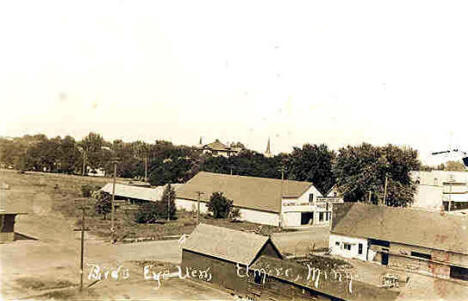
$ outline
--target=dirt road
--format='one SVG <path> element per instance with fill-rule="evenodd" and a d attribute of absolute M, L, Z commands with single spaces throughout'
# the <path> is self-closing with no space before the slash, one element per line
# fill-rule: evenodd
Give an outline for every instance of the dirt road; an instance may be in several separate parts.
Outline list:
<path fill-rule="evenodd" d="M 47 181 L 47 177 L 32 176 L 9 173 L 2 175 L 0 181 L 7 182 L 12 189 L 3 192 L 1 205 L 4 209 L 25 212 L 29 214 L 17 216 L 15 231 L 18 239 L 12 243 L 0 244 L 0 293 L 4 300 L 29 297 L 35 299 L 41 299 L 41 293 L 52 291 L 48 298 L 65 299 L 124 299 L 135 298 L 201 300 L 213 299 L 230 300 L 231 296 L 221 291 L 177 279 L 170 279 L 159 289 L 155 291 L 153 283 L 144 280 L 142 267 L 132 261 L 149 261 L 153 260 L 176 263 L 180 262 L 181 253 L 177 241 L 162 241 L 112 245 L 92 235 L 86 235 L 84 280 L 85 286 L 93 282 L 87 278 L 91 268 L 86 264 L 97 264 L 103 267 L 127 266 L 132 272 L 132 277 L 126 281 L 101 281 L 81 294 L 76 294 L 79 281 L 80 251 L 80 232 L 74 231 L 75 220 L 65 217 L 54 209 L 55 202 L 53 188 Z"/>

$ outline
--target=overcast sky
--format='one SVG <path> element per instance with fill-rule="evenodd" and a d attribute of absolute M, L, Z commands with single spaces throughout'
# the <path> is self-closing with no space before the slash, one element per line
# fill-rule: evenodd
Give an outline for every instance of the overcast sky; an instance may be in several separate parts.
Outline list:
<path fill-rule="evenodd" d="M 419 150 L 423 160 L 431 165 L 443 158 L 431 158 L 430 152 L 445 149 L 451 145 L 468 151 L 468 5 L 466 1 L 219 1 L 3 1 L 0 5 L 0 94 L 1 108 L 0 135 L 9 136 L 43 133 L 49 136 L 71 135 L 79 139 L 91 131 L 101 133 L 107 140 L 122 139 L 126 141 L 168 139 L 177 144 L 197 144 L 201 135 L 206 143 L 218 138 L 222 141 L 240 141 L 256 151 L 263 151 L 270 136 L 273 152 L 288 151 L 305 143 L 326 143 L 332 148 L 361 143 L 409 145 Z"/>

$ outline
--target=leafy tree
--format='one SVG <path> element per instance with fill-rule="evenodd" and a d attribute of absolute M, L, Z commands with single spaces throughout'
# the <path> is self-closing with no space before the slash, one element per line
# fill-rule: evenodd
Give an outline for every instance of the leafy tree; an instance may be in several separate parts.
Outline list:
<path fill-rule="evenodd" d="M 80 141 L 79 145 L 84 153 L 86 158 L 86 165 L 93 169 L 93 170 L 101 168 L 105 168 L 106 164 L 108 164 L 110 160 L 111 155 L 109 151 L 102 148 L 109 145 L 107 144 L 102 136 L 96 133 L 91 132 Z"/>
<path fill-rule="evenodd" d="M 107 214 L 111 213 L 112 209 L 112 200 L 111 202 L 112 197 L 111 195 L 102 191 L 99 191 L 94 208 L 96 213 L 99 214 L 103 215 L 104 221 L 106 218 Z"/>
<path fill-rule="evenodd" d="M 240 210 L 239 208 L 233 208 L 230 213 L 231 220 L 234 221 L 239 221 L 237 220 L 241 217 Z"/>
<path fill-rule="evenodd" d="M 61 141 L 59 149 L 59 153 L 60 171 L 66 173 L 70 174 L 78 171 L 81 167 L 80 168 L 81 155 L 77 147 L 77 144 L 74 138 L 70 136 L 65 136 Z"/>
<path fill-rule="evenodd" d="M 176 197 L 175 190 L 169 183 L 164 189 L 161 201 L 162 212 L 161 213 L 161 217 L 165 217 L 169 220 L 170 219 L 175 219 L 176 217 L 176 212 L 175 199 Z"/>
<path fill-rule="evenodd" d="M 335 179 L 332 170 L 332 164 L 335 156 L 334 152 L 329 150 L 327 146 L 323 144 L 319 145 L 304 144 L 302 148 L 295 147 L 287 160 L 286 166 L 288 178 L 293 180 L 304 181 L 308 181 L 314 183 L 314 186 L 324 195 L 335 183 Z"/>
<path fill-rule="evenodd" d="M 140 206 L 138 210 L 135 214 L 135 221 L 138 223 L 154 223 L 158 222 L 161 217 L 160 215 L 161 211 L 160 207 L 157 202 L 147 202 Z"/>
<path fill-rule="evenodd" d="M 175 219 L 176 217 L 175 194 L 175 190 L 170 184 L 165 187 L 161 201 L 155 202 L 148 202 L 142 205 L 138 210 L 135 215 L 135 221 L 139 223 L 155 223 L 161 220 L 166 219 Z"/>
<path fill-rule="evenodd" d="M 366 143 L 359 146 L 348 146 L 339 150 L 333 169 L 339 189 L 344 195 L 344 201 L 361 202 L 367 202 L 369 190 L 372 194 L 371 202 L 376 203 L 383 200 L 384 192 L 385 177 L 388 176 L 387 195 L 386 200 L 388 206 L 408 206 L 413 202 L 413 198 L 415 191 L 415 185 L 411 180 L 409 172 L 420 168 L 420 163 L 417 157 L 417 151 L 410 148 L 403 148 L 391 145 L 380 147 L 376 147 Z"/>
<path fill-rule="evenodd" d="M 231 212 L 233 201 L 228 199 L 224 196 L 222 192 L 214 192 L 211 196 L 208 205 L 208 211 L 212 213 L 215 218 L 224 218 L 228 217 L 230 212 Z"/>
<path fill-rule="evenodd" d="M 465 167 L 463 163 L 458 161 L 447 161 L 444 165 L 445 168 L 444 169 L 448 171 L 465 171 Z"/>
<path fill-rule="evenodd" d="M 86 185 L 82 185 L 81 188 L 82 196 L 85 197 L 91 197 L 93 196 L 93 192 L 98 191 L 100 187 L 95 185 L 89 184 L 84 184 Z"/>

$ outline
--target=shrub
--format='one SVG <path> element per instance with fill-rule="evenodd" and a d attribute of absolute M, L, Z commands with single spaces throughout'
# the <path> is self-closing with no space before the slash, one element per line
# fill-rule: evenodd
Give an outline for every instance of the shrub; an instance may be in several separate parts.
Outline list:
<path fill-rule="evenodd" d="M 233 201 L 228 199 L 224 196 L 222 192 L 214 192 L 211 196 L 208 205 L 208 211 L 212 213 L 215 218 L 227 218 L 232 208 Z"/>
<path fill-rule="evenodd" d="M 105 220 L 108 213 L 109 214 L 112 210 L 112 203 L 111 198 L 112 198 L 110 194 L 100 191 L 99 192 L 96 198 L 96 202 L 94 206 L 96 214 L 102 214 L 104 217 Z"/>
<path fill-rule="evenodd" d="M 94 191 L 100 190 L 98 189 L 101 188 L 95 185 L 87 184 L 84 185 L 82 185 L 81 188 L 82 196 L 85 197 L 91 197 Z"/>
<path fill-rule="evenodd" d="M 155 223 L 163 219 L 176 219 L 175 194 L 175 190 L 169 184 L 165 187 L 161 201 L 156 202 L 152 202 L 146 203 L 139 207 L 139 208 L 135 215 L 135 221 L 138 223 Z"/>
<path fill-rule="evenodd" d="M 138 210 L 135 214 L 135 222 L 140 223 L 155 223 L 159 220 L 160 216 L 160 208 L 158 208 L 158 203 L 150 202 L 149 202 L 140 206 Z"/>
<path fill-rule="evenodd" d="M 230 217 L 232 221 L 238 221 L 241 216 L 240 211 L 240 209 L 238 208 L 233 208 L 230 213 Z"/>

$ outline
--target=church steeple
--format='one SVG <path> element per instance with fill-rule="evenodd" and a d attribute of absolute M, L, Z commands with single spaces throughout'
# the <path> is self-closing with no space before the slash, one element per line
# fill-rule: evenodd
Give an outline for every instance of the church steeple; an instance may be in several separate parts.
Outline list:
<path fill-rule="evenodd" d="M 272 157 L 270 146 L 270 138 L 268 138 L 268 140 L 266 150 L 264 154 L 265 157 Z"/>

